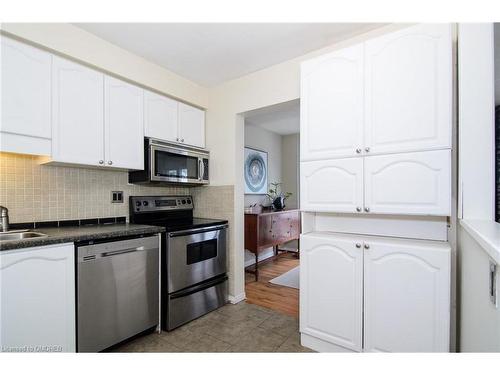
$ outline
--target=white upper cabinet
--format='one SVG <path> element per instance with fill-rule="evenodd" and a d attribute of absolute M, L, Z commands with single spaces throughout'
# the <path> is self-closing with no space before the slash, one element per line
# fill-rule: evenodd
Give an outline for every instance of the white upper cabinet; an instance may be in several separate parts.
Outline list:
<path fill-rule="evenodd" d="M 0 324 L 0 351 L 23 347 L 33 348 L 37 346 L 50 348 L 54 351 L 75 352 L 76 344 L 75 311 L 75 272 L 74 247 L 73 243 L 5 251 L 0 252 L 0 283 L 1 287 L 0 300 L 1 315 Z"/>
<path fill-rule="evenodd" d="M 424 24 L 411 27 L 370 40 L 365 43 L 365 147 L 372 153 L 390 153 L 451 147 L 452 101 L 452 81 L 453 73 L 451 24 L 428 25 Z"/>
<path fill-rule="evenodd" d="M 34 154 L 50 154 L 51 122 L 51 68 L 52 58 L 51 54 L 41 50 L 5 37 L 1 36 L 1 71 L 0 75 L 1 87 L 1 120 L 2 144 L 0 150 L 14 152 Z"/>
<path fill-rule="evenodd" d="M 363 145 L 363 94 L 364 88 L 363 73 L 363 45 L 358 45 L 340 50 L 302 64 L 301 73 L 301 161 L 354 156 L 361 154 Z"/>
<path fill-rule="evenodd" d="M 202 110 L 183 103 L 178 103 L 178 114 L 179 136 L 180 142 L 184 144 L 204 148 L 205 146 L 205 112 Z"/>
<path fill-rule="evenodd" d="M 105 132 L 105 165 L 121 168 L 142 170 L 144 167 L 144 148 L 143 143 L 144 131 L 143 90 L 137 87 L 117 79 L 105 75 L 105 84 L 104 88 L 105 98 L 105 116 L 104 120 Z"/>
<path fill-rule="evenodd" d="M 301 202 L 301 209 L 307 211 L 320 211 L 345 212 L 350 213 L 361 212 L 363 205 L 363 158 L 348 158 L 344 159 L 337 159 L 318 161 L 301 162 L 300 170 L 301 178 L 300 194 Z"/>
<path fill-rule="evenodd" d="M 178 102 L 164 96 L 145 90 L 144 93 L 144 120 L 145 118 L 144 130 L 145 136 L 173 142 L 179 141 L 178 132 Z"/>
<path fill-rule="evenodd" d="M 353 237 L 315 234 L 301 235 L 300 284 L 300 332 L 305 333 L 329 342 L 357 351 L 361 351 L 362 347 L 363 278 L 363 250 L 360 242 L 353 241 Z"/>
<path fill-rule="evenodd" d="M 434 151 L 364 157 L 364 184 L 365 206 L 371 213 L 400 214 L 415 214 L 449 216 L 451 212 L 451 150 L 438 150 Z"/>
<path fill-rule="evenodd" d="M 146 137 L 150 137 L 165 141 L 172 142 L 203 148 L 205 147 L 205 111 L 146 90 L 144 99 L 145 107 L 145 125 L 144 132 Z"/>
<path fill-rule="evenodd" d="M 103 94 L 104 74 L 53 55 L 52 83 L 52 105 L 53 109 L 52 126 L 52 160 L 60 162 L 90 165 L 104 165 L 104 105 Z"/>
<path fill-rule="evenodd" d="M 450 271 L 451 267 L 450 248 L 448 244 L 430 243 L 426 242 L 388 239 L 371 239 L 365 241 L 366 248 L 364 256 L 364 351 L 393 352 L 449 352 L 450 316 Z"/>

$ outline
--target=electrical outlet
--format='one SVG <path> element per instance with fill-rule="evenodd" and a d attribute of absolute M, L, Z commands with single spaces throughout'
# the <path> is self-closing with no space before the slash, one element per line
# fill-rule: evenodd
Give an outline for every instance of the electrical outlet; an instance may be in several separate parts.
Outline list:
<path fill-rule="evenodd" d="M 112 191 L 111 194 L 111 203 L 123 203 L 123 191 Z"/>

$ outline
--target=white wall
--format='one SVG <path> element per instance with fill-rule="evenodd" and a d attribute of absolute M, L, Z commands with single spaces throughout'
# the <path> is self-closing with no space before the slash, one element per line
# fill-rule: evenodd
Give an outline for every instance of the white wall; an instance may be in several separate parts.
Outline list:
<path fill-rule="evenodd" d="M 282 181 L 282 137 L 278 134 L 253 125 L 245 124 L 245 146 L 268 152 L 268 184 Z M 263 203 L 267 200 L 265 195 L 245 194 L 245 207 L 255 203 L 259 204 Z"/>
<path fill-rule="evenodd" d="M 477 219 L 488 221 L 494 221 L 495 186 L 494 157 L 494 104 L 495 100 L 494 55 L 494 31 L 492 23 L 471 24 L 459 24 L 458 62 L 459 100 L 459 148 L 458 168 L 459 172 L 459 216 L 462 220 Z M 491 304 L 488 296 L 489 282 L 489 258 L 485 250 L 473 239 L 462 225 L 458 225 L 458 253 L 459 345 L 459 351 L 500 351 L 500 310 Z"/>
<path fill-rule="evenodd" d="M 286 208 L 298 208 L 299 196 L 299 141 L 299 133 L 282 136 L 282 168 L 282 175 L 283 191 L 292 193 L 292 195 L 286 200 Z"/>
<path fill-rule="evenodd" d="M 458 162 L 459 184 L 459 195 L 458 217 L 465 219 L 481 219 L 494 220 L 494 86 L 493 25 L 485 23 L 481 24 L 468 24 L 459 24 L 458 62 L 459 100 L 459 155 Z"/>
<path fill-rule="evenodd" d="M 500 309 L 495 307 L 490 301 L 489 296 L 489 258 L 482 247 L 460 226 L 458 236 L 459 263 L 460 273 L 460 310 L 459 319 L 461 323 L 459 335 L 460 339 L 459 350 L 463 352 L 500 352 Z M 500 290 L 500 277 L 497 276 L 497 290 Z"/>

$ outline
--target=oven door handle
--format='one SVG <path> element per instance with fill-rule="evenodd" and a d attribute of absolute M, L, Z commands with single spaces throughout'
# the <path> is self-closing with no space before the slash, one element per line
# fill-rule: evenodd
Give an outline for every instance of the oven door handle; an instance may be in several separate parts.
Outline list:
<path fill-rule="evenodd" d="M 170 294 L 169 297 L 171 299 L 175 299 L 184 297 L 198 292 L 209 288 L 220 284 L 228 280 L 228 276 L 219 277 L 221 276 L 215 278 L 215 279 L 208 282 L 203 282 L 202 284 L 193 286 Z"/>
<path fill-rule="evenodd" d="M 188 235 L 190 235 L 208 232 L 224 229 L 228 227 L 228 224 L 224 224 L 222 225 L 218 225 L 210 227 L 201 228 L 174 232 L 170 232 L 168 235 L 170 238 Z"/>

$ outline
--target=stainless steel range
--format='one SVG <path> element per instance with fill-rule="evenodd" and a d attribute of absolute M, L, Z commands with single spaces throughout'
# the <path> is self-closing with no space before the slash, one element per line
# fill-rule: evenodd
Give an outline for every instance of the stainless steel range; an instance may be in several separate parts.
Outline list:
<path fill-rule="evenodd" d="M 226 264 L 228 220 L 193 218 L 193 200 L 191 196 L 130 196 L 130 222 L 135 223 L 165 226 L 166 232 L 162 236 L 161 284 L 162 292 L 161 312 L 162 318 L 162 329 L 171 330 L 211 311 L 227 303 L 227 268 Z"/>

